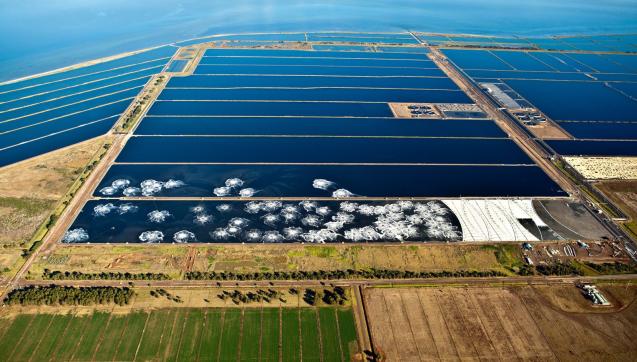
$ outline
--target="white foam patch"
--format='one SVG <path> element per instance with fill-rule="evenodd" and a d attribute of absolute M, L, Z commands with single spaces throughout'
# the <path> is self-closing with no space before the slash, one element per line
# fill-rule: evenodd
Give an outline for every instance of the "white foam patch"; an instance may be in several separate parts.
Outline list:
<path fill-rule="evenodd" d="M 299 204 L 306 212 L 310 212 L 316 209 L 318 206 L 317 202 L 308 200 L 303 200 L 305 201 L 301 201 Z"/>
<path fill-rule="evenodd" d="M 238 178 L 229 178 L 231 179 L 227 179 L 225 182 L 226 187 L 234 188 L 235 187 L 240 187 L 244 185 L 244 181 Z"/>
<path fill-rule="evenodd" d="M 344 234 L 345 239 L 357 242 L 366 241 L 373 241 L 381 239 L 381 234 L 375 230 L 372 226 L 366 226 L 361 228 L 355 228 L 345 231 Z"/>
<path fill-rule="evenodd" d="M 240 190 L 239 191 L 239 196 L 242 197 L 250 197 L 254 196 L 257 192 L 255 189 L 251 188 L 245 188 Z"/>
<path fill-rule="evenodd" d="M 231 219 L 230 219 L 228 224 L 229 226 L 244 227 L 248 225 L 249 224 L 249 220 L 245 218 L 236 217 Z"/>
<path fill-rule="evenodd" d="M 346 189 L 341 188 L 334 191 L 333 190 L 332 197 L 337 198 L 345 198 L 354 196 L 354 194 L 348 190 Z"/>
<path fill-rule="evenodd" d="M 112 187 L 118 189 L 122 189 L 129 186 L 130 185 L 130 181 L 126 179 L 117 179 L 113 181 L 111 185 Z"/>
<path fill-rule="evenodd" d="M 183 181 L 179 180 L 170 179 L 164 183 L 163 186 L 166 189 L 172 189 L 181 187 L 185 186 L 185 183 Z"/>
<path fill-rule="evenodd" d="M 300 237 L 303 232 L 303 229 L 299 227 L 288 227 L 283 229 L 283 234 L 286 240 L 293 241 L 298 241 Z"/>
<path fill-rule="evenodd" d="M 323 243 L 327 242 L 334 241 L 338 238 L 340 234 L 339 234 L 333 230 L 325 229 L 318 230 L 310 230 L 305 233 L 301 236 L 305 241 L 315 243 Z"/>
<path fill-rule="evenodd" d="M 257 229 L 253 229 L 246 232 L 245 235 L 246 240 L 250 242 L 255 242 L 260 241 L 263 235 L 263 231 Z"/>
<path fill-rule="evenodd" d="M 89 235 L 87 231 L 85 229 L 81 228 L 75 228 L 77 229 L 73 229 L 66 231 L 63 237 L 62 241 L 65 243 L 73 243 L 84 242 L 88 240 L 89 239 Z"/>
<path fill-rule="evenodd" d="M 272 212 L 277 210 L 281 208 L 282 207 L 282 203 L 283 202 L 270 200 L 271 201 L 265 201 L 262 206 L 262 209 L 267 212 Z"/>
<path fill-rule="evenodd" d="M 230 238 L 232 236 L 231 235 L 226 228 L 216 228 L 211 234 L 212 237 L 217 240 L 226 240 Z"/>
<path fill-rule="evenodd" d="M 340 210 L 344 211 L 345 212 L 351 213 L 355 212 L 358 208 L 360 206 L 356 203 L 350 202 L 341 202 L 339 206 Z"/>
<path fill-rule="evenodd" d="M 126 187 L 122 192 L 123 195 L 128 197 L 135 196 L 139 195 L 142 191 L 141 188 L 135 187 Z"/>
<path fill-rule="evenodd" d="M 96 205 L 93 209 L 93 215 L 97 217 L 102 217 L 107 215 L 116 208 L 112 203 L 109 203 L 105 204 L 100 204 Z"/>
<path fill-rule="evenodd" d="M 317 215 L 308 215 L 301 219 L 302 224 L 308 226 L 313 227 L 317 227 L 321 225 L 322 221 L 321 217 Z"/>
<path fill-rule="evenodd" d="M 120 215 L 123 215 L 129 213 L 134 213 L 138 211 L 138 206 L 134 205 L 130 203 L 126 203 L 118 206 L 117 211 Z"/>
<path fill-rule="evenodd" d="M 317 207 L 315 211 L 316 213 L 317 214 L 321 216 L 326 216 L 330 214 L 332 212 L 330 208 L 326 206 L 320 206 L 322 207 Z"/>
<path fill-rule="evenodd" d="M 155 230 L 152 231 L 146 231 L 142 232 L 139 236 L 139 240 L 143 242 L 150 243 L 158 243 L 164 240 L 164 236 L 163 232 Z"/>
<path fill-rule="evenodd" d="M 266 225 L 273 227 L 280 221 L 280 217 L 278 215 L 269 213 L 262 216 L 263 223 Z"/>
<path fill-rule="evenodd" d="M 216 208 L 219 212 L 227 212 L 231 210 L 232 210 L 232 206 L 229 204 L 219 204 L 221 205 L 217 205 Z"/>
<path fill-rule="evenodd" d="M 269 230 L 271 231 L 266 231 L 263 235 L 261 240 L 265 243 L 274 243 L 283 241 L 284 237 L 277 231 Z"/>
<path fill-rule="evenodd" d="M 213 221 L 214 217 L 208 214 L 201 213 L 201 214 L 196 215 L 194 219 L 194 223 L 200 225 L 205 225 Z"/>
<path fill-rule="evenodd" d="M 191 208 L 190 209 L 191 212 L 198 213 L 202 213 L 206 211 L 205 206 L 201 205 L 198 205 Z"/>
<path fill-rule="evenodd" d="M 223 186 L 221 187 L 217 187 L 213 189 L 213 192 L 216 196 L 221 197 L 229 196 L 231 194 L 232 190 L 232 188 L 231 187 Z"/>
<path fill-rule="evenodd" d="M 263 203 L 261 202 L 254 202 L 254 201 L 246 204 L 244 208 L 244 211 L 250 214 L 256 214 L 262 211 L 263 207 Z"/>
<path fill-rule="evenodd" d="M 100 194 L 101 194 L 105 196 L 111 196 L 116 194 L 119 190 L 118 188 L 111 186 L 106 186 L 99 190 Z"/>
<path fill-rule="evenodd" d="M 330 188 L 334 187 L 335 183 L 331 181 L 324 179 L 314 179 L 313 182 L 312 186 L 317 189 L 326 190 L 330 189 Z"/>
<path fill-rule="evenodd" d="M 147 214 L 148 218 L 149 221 L 155 223 L 161 223 L 165 222 L 167 218 L 171 216 L 170 212 L 166 210 L 153 210 Z"/>
<path fill-rule="evenodd" d="M 194 233 L 187 230 L 183 230 L 176 232 L 173 236 L 173 240 L 178 243 L 187 243 L 196 241 L 196 237 Z"/>
<path fill-rule="evenodd" d="M 160 192 L 162 192 L 161 191 L 163 187 L 163 183 L 159 181 L 152 179 L 147 179 L 149 180 L 145 180 L 140 183 L 141 191 L 142 195 L 145 196 L 152 196 Z"/>

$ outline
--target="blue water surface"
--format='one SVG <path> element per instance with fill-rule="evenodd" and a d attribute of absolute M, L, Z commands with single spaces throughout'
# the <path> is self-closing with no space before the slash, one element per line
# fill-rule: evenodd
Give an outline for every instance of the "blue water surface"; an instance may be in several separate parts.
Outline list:
<path fill-rule="evenodd" d="M 110 186 L 114 180 L 126 179 L 135 187 L 145 180 L 152 179 L 164 182 L 171 179 L 184 182 L 185 186 L 164 190 L 155 195 L 165 197 L 214 197 L 213 188 L 224 185 L 227 179 L 238 177 L 245 182 L 244 186 L 253 188 L 259 191 L 254 196 L 265 197 L 330 197 L 332 191 L 338 188 L 344 188 L 360 196 L 377 197 L 513 197 L 560 196 L 565 194 L 538 166 L 413 166 L 369 165 L 166 165 L 136 165 L 116 164 L 111 167 L 95 192 L 95 196 L 104 197 L 100 192 L 103 187 Z M 323 190 L 312 187 L 313 180 L 319 178 L 326 179 L 334 183 L 331 189 Z M 112 197 L 121 197 L 123 193 L 119 192 Z M 465 182 L 469 178 L 473 182 Z"/>
<path fill-rule="evenodd" d="M 528 156 L 509 139 L 445 139 L 433 138 L 423 139 L 401 138 L 332 138 L 310 137 L 172 137 L 165 136 L 157 137 L 145 136 L 131 138 L 116 160 L 120 162 L 163 162 L 167 163 L 182 162 L 251 163 L 408 163 L 499 164 L 533 164 Z"/>
<path fill-rule="evenodd" d="M 412 119 L 378 118 L 264 118 L 242 117 L 231 118 L 225 117 L 145 117 L 134 132 L 139 135 L 304 135 L 357 136 L 452 137 L 507 137 L 504 133 L 492 120 L 434 120 Z"/>

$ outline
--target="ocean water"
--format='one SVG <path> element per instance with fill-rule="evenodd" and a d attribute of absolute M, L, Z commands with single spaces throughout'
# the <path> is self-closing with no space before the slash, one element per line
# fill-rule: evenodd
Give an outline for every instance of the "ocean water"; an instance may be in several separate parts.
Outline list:
<path fill-rule="evenodd" d="M 634 0 L 573 0 L 551 1 L 547 0 L 521 1 L 490 0 L 484 1 L 462 0 L 372 0 L 333 0 L 320 3 L 300 0 L 260 1 L 182 0 L 178 2 L 166 0 L 155 0 L 150 7 L 148 3 L 122 0 L 93 0 L 89 1 L 67 0 L 50 1 L 42 0 L 0 1 L 0 47 L 3 51 L 0 61 L 0 80 L 6 80 L 101 57 L 196 37 L 222 33 L 300 31 L 352 31 L 391 32 L 412 31 L 537 36 L 552 34 L 592 34 L 637 32 L 637 7 Z"/>

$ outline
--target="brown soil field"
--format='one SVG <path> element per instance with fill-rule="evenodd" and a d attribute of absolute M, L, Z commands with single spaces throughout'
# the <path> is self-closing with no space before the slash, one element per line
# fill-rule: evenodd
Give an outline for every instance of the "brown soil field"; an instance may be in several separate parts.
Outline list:
<path fill-rule="evenodd" d="M 3 247 L 0 251 L 0 269 L 11 268 L 19 258 L 21 248 L 32 236 L 40 225 L 52 211 L 59 199 L 63 197 L 84 167 L 99 149 L 106 138 L 101 137 L 59 150 L 48 153 L 19 163 L 0 168 L 0 243 Z"/>
<path fill-rule="evenodd" d="M 572 139 L 572 137 L 564 132 L 563 130 L 548 121 L 542 124 L 534 126 L 527 126 L 527 129 L 537 137 L 542 139 L 551 140 L 551 139 L 556 140 L 560 139 L 565 140 Z"/>
<path fill-rule="evenodd" d="M 257 245 L 226 245 L 222 246 L 200 245 L 92 245 L 66 245 L 58 244 L 51 250 L 46 251 L 34 263 L 27 277 L 34 279 L 39 278 L 44 269 L 67 271 L 98 272 L 106 271 L 135 273 L 142 272 L 166 273 L 176 278 L 186 271 L 231 271 L 235 272 L 315 270 L 328 270 L 370 268 L 378 268 L 418 271 L 467 270 L 497 270 L 506 271 L 496 258 L 494 250 L 477 245 L 446 244 L 398 245 L 325 245 L 319 246 L 295 244 Z"/>
<path fill-rule="evenodd" d="M 365 302 L 370 330 L 375 348 L 385 355 L 387 361 L 464 360 L 555 360 L 568 361 L 633 360 L 637 347 L 632 339 L 637 331 L 637 306 L 634 302 L 637 295 L 637 287 L 604 285 L 599 288 L 613 303 L 613 307 L 595 307 L 583 297 L 575 286 L 526 286 L 499 288 L 486 287 L 372 288 L 365 289 Z"/>

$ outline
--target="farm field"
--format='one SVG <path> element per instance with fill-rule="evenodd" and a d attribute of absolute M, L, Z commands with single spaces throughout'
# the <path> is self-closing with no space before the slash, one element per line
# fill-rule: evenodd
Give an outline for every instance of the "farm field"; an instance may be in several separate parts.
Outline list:
<path fill-rule="evenodd" d="M 175 278 L 188 271 L 230 271 L 235 272 L 315 270 L 336 270 L 366 268 L 434 271 L 453 270 L 498 270 L 506 272 L 504 266 L 498 262 L 493 249 L 478 245 L 438 244 L 406 245 L 341 245 L 319 246 L 292 244 L 274 244 L 228 245 L 218 246 L 194 245 L 187 247 L 176 245 L 126 245 L 91 244 L 70 246 L 58 245 L 43 258 L 39 259 L 33 264 L 29 276 L 30 280 L 40 278 L 44 269 L 65 271 L 100 272 L 104 271 L 137 273 L 144 272 L 165 273 Z M 522 257 L 518 247 L 506 245 L 502 247 L 516 251 L 511 258 L 520 263 Z"/>
<path fill-rule="evenodd" d="M 127 314 L 96 312 L 89 314 L 20 314 L 12 318 L 0 318 L 0 334 L 3 342 L 0 348 L 0 359 L 7 361 L 101 361 L 109 360 L 128 361 L 174 360 L 223 361 L 277 361 L 281 360 L 326 361 L 349 361 L 353 353 L 357 352 L 356 334 L 353 315 L 350 309 L 323 308 L 208 308 L 204 309 L 181 308 L 131 312 Z"/>
<path fill-rule="evenodd" d="M 537 360 L 631 360 L 637 350 L 631 338 L 637 330 L 635 326 L 636 317 L 634 301 L 637 288 L 620 286 L 600 285 L 600 289 L 611 301 L 612 307 L 593 307 L 574 286 L 531 286 L 499 288 L 437 288 L 374 288 L 365 290 L 365 297 L 372 338 L 375 346 L 391 361 L 451 360 L 473 358 L 496 360 L 532 359 Z"/>

